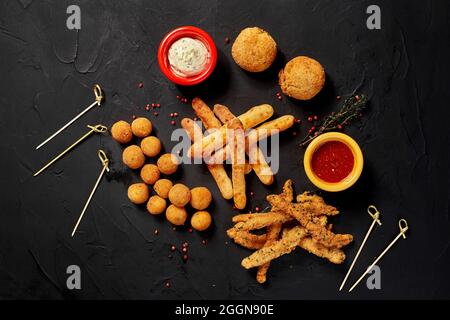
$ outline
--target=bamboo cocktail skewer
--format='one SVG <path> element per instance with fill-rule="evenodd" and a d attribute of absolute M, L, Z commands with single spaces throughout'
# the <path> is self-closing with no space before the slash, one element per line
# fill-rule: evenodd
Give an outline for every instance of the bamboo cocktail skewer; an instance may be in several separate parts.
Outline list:
<path fill-rule="evenodd" d="M 81 112 L 57 131 L 36 147 L 36 150 L 40 148 L 68 127 L 74 122 L 86 113 L 95 106 L 100 106 L 102 101 L 104 98 L 101 87 L 97 84 L 96 84 L 93 89 L 95 97 L 95 101 L 89 106 Z"/>
<path fill-rule="evenodd" d="M 98 152 L 98 156 L 103 166 L 103 167 L 90 194 L 77 221 L 71 234 L 71 237 L 73 237 L 79 225 L 94 194 L 105 172 L 105 171 L 109 172 L 109 160 L 103 150 L 99 150 Z"/>
<path fill-rule="evenodd" d="M 90 125 L 86 126 L 92 130 L 89 131 L 81 137 L 57 156 L 49 162 L 34 174 L 33 176 L 37 176 L 54 163 L 62 157 L 80 143 L 88 137 L 93 133 L 103 133 L 107 131 L 107 127 L 100 124 L 93 126 Z"/>

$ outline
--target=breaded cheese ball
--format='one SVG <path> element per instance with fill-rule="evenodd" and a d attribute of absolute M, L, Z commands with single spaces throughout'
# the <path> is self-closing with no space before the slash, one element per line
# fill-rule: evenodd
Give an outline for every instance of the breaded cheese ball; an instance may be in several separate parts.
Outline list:
<path fill-rule="evenodd" d="M 128 189 L 128 197 L 132 203 L 137 204 L 142 204 L 146 202 L 148 200 L 149 196 L 149 191 L 147 185 L 143 183 L 136 183 L 131 185 L 130 185 Z"/>
<path fill-rule="evenodd" d="M 152 185 L 158 180 L 160 176 L 160 172 L 157 166 L 153 164 L 147 164 L 142 167 L 140 174 L 142 180 L 147 184 Z"/>
<path fill-rule="evenodd" d="M 157 165 L 161 173 L 168 175 L 175 173 L 178 167 L 178 160 L 177 158 L 174 154 L 168 153 L 161 155 L 160 157 L 157 161 Z"/>
<path fill-rule="evenodd" d="M 132 133 L 136 136 L 142 138 L 149 136 L 152 131 L 152 125 L 151 121 L 146 118 L 142 117 L 141 117 L 134 119 L 131 125 Z"/>
<path fill-rule="evenodd" d="M 212 200 L 212 196 L 211 193 L 208 188 L 204 187 L 196 187 L 191 190 L 191 196 L 190 205 L 195 209 L 199 210 L 203 210 L 207 208 L 210 204 Z"/>
<path fill-rule="evenodd" d="M 166 208 L 166 200 L 162 198 L 157 195 L 151 196 L 146 206 L 149 213 L 153 215 L 158 215 L 163 213 Z"/>
<path fill-rule="evenodd" d="M 168 196 L 169 192 L 173 185 L 173 184 L 170 180 L 166 179 L 158 179 L 153 186 L 154 191 L 161 197 L 165 199 L 169 197 Z"/>
<path fill-rule="evenodd" d="M 203 231 L 207 229 L 208 229 L 211 224 L 212 220 L 211 215 L 206 211 L 199 211 L 195 213 L 194 213 L 192 217 L 191 218 L 191 225 L 195 230 L 199 231 Z"/>
<path fill-rule="evenodd" d="M 187 218 L 187 213 L 184 207 L 178 207 L 172 204 L 167 208 L 166 213 L 166 217 L 168 221 L 174 225 L 180 226 L 184 224 Z"/>
<path fill-rule="evenodd" d="M 250 27 L 242 30 L 233 43 L 231 51 L 234 61 L 243 69 L 250 72 L 260 72 L 269 68 L 275 59 L 277 52 L 277 47 L 276 43 L 269 33 L 258 27 Z"/>
<path fill-rule="evenodd" d="M 324 86 L 325 80 L 325 71 L 321 64 L 317 61 L 311 58 L 304 56 L 298 56 L 288 62 L 285 67 L 279 73 L 279 83 L 283 93 L 293 98 L 300 100 L 309 100 L 318 94 Z"/>
<path fill-rule="evenodd" d="M 153 136 L 148 136 L 142 140 L 140 146 L 144 154 L 149 157 L 154 157 L 160 153 L 161 149 L 161 143 L 159 139 L 157 137 Z"/>
<path fill-rule="evenodd" d="M 173 186 L 170 190 L 168 196 L 171 203 L 179 207 L 183 207 L 187 204 L 188 204 L 191 198 L 191 194 L 189 188 L 183 184 L 179 183 Z"/>
<path fill-rule="evenodd" d="M 111 129 L 111 134 L 114 140 L 122 144 L 124 144 L 130 142 L 132 138 L 132 132 L 130 124 L 126 121 L 120 120 L 113 124 L 113 125 Z"/>
<path fill-rule="evenodd" d="M 122 156 L 123 163 L 132 169 L 138 169 L 142 167 L 144 165 L 145 161 L 145 157 L 141 149 L 136 145 L 131 145 L 124 149 Z"/>

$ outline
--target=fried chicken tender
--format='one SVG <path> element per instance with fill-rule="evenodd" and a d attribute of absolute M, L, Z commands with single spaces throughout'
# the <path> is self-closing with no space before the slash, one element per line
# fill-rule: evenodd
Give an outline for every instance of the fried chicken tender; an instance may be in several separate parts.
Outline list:
<path fill-rule="evenodd" d="M 267 238 L 266 234 L 257 235 L 253 234 L 248 231 L 238 231 L 234 228 L 230 228 L 232 229 L 227 230 L 227 234 L 230 238 L 234 240 L 235 243 L 240 245 L 246 248 L 255 250 L 260 249 L 263 247 L 266 242 Z"/>
<path fill-rule="evenodd" d="M 349 234 L 335 234 L 323 226 L 313 222 L 314 215 L 321 214 L 324 212 L 330 212 L 330 209 L 323 211 L 321 207 L 313 204 L 301 203 L 294 204 L 287 201 L 281 197 L 274 195 L 270 195 L 266 198 L 273 206 L 282 211 L 286 212 L 299 221 L 302 226 L 305 227 L 314 239 L 325 246 L 330 247 L 342 248 L 348 244 L 353 240 L 353 236 Z M 327 205 L 327 207 L 330 207 L 337 211 L 335 208 Z"/>
<path fill-rule="evenodd" d="M 335 248 L 330 248 L 323 245 L 319 243 L 315 240 L 308 236 L 300 240 L 299 247 L 319 257 L 324 258 L 335 264 L 341 264 L 345 259 L 345 255 L 343 251 L 339 249 Z"/>
<path fill-rule="evenodd" d="M 267 247 L 271 246 L 278 240 L 281 230 L 282 226 L 281 222 L 276 224 L 272 225 L 267 228 L 267 238 L 266 242 L 263 247 Z M 270 266 L 270 261 L 258 267 L 256 278 L 257 282 L 260 283 L 265 283 L 267 279 L 267 272 Z"/>
<path fill-rule="evenodd" d="M 322 213 L 326 215 L 333 216 L 339 214 L 339 211 L 334 207 L 326 204 L 322 197 L 318 196 L 318 195 L 307 192 L 304 192 L 304 193 L 297 195 L 296 199 L 298 203 L 303 203 L 303 204 L 307 203 L 314 206 L 318 207 L 318 210 L 322 210 L 323 212 Z"/>
<path fill-rule="evenodd" d="M 271 245 L 263 248 L 255 252 L 248 257 L 244 258 L 241 263 L 242 266 L 247 269 L 260 266 L 268 262 L 281 256 L 289 253 L 295 249 L 298 245 L 303 237 L 307 236 L 307 230 L 300 226 L 296 226 L 286 232 L 282 238 Z"/>

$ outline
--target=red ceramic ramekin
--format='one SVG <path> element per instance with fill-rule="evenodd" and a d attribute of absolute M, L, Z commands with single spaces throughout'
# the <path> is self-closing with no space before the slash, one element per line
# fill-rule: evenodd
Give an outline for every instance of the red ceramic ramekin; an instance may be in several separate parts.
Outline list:
<path fill-rule="evenodd" d="M 197 84 L 208 78 L 212 73 L 216 65 L 217 59 L 217 50 L 214 42 L 210 35 L 201 29 L 193 26 L 183 26 L 175 29 L 168 33 L 161 41 L 158 51 L 158 61 L 161 71 L 168 79 L 177 84 L 182 85 L 189 86 Z M 205 45 L 209 53 L 209 58 L 203 70 L 200 74 L 190 77 L 183 77 L 173 72 L 168 59 L 168 53 L 169 49 L 174 42 L 183 37 L 188 37 L 199 40 Z"/>

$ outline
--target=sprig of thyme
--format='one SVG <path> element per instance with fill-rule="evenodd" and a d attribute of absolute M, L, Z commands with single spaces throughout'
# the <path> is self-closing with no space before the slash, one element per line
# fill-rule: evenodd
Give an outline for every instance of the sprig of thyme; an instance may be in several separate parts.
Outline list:
<path fill-rule="evenodd" d="M 358 95 L 353 95 L 345 100 L 343 105 L 339 112 L 333 112 L 322 120 L 322 122 L 318 125 L 318 129 L 314 131 L 310 131 L 305 137 L 300 144 L 301 147 L 305 146 L 315 138 L 321 134 L 329 131 L 340 130 L 346 125 L 350 124 L 354 119 L 360 116 L 367 103 L 367 99 L 365 95 L 362 94 Z"/>

